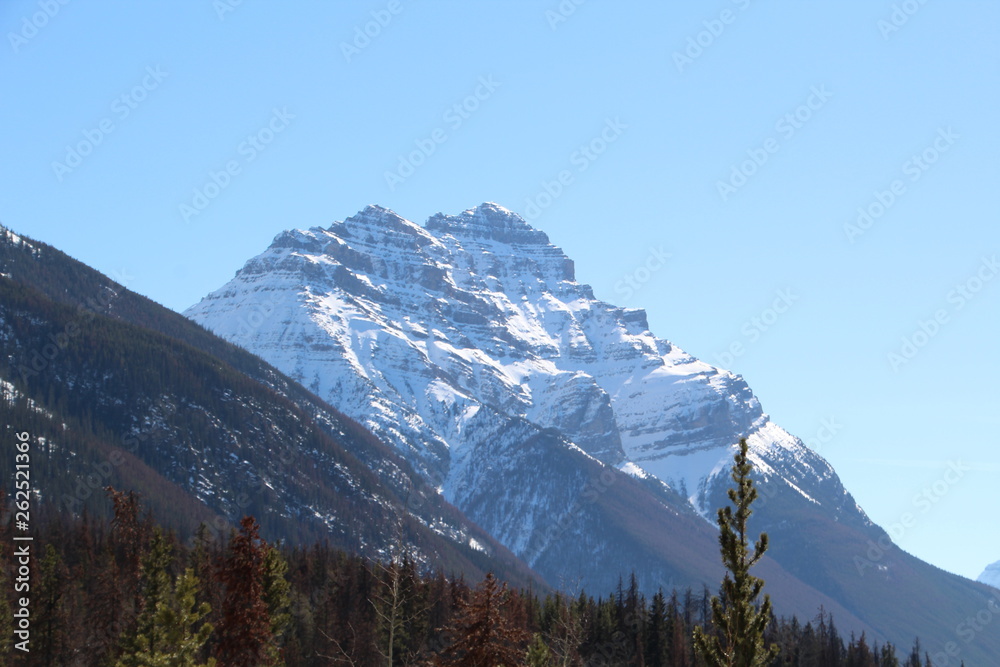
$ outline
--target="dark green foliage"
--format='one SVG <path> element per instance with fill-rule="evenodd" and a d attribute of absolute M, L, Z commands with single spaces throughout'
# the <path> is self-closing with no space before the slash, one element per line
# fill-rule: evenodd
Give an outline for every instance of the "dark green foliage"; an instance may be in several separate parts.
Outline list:
<path fill-rule="evenodd" d="M 122 642 L 123 652 L 127 655 L 119 661 L 119 667 L 139 667 L 144 664 L 139 655 L 153 656 L 161 650 L 165 642 L 163 638 L 166 629 L 158 624 L 160 609 L 168 604 L 171 593 L 171 579 L 169 571 L 173 561 L 170 544 L 164 537 L 161 529 L 157 528 L 154 532 L 148 551 L 141 557 L 138 588 L 139 600 L 139 611 L 135 624 L 126 631 Z"/>
<path fill-rule="evenodd" d="M 37 582 L 40 593 L 35 600 L 36 608 L 34 623 L 35 638 L 39 649 L 39 664 L 47 666 L 61 666 L 69 663 L 74 652 L 72 646 L 75 629 L 71 613 L 73 588 L 71 583 L 68 569 L 57 549 L 51 544 L 46 544 L 39 568 Z"/>
<path fill-rule="evenodd" d="M 697 652 L 710 667 L 767 667 L 778 654 L 779 647 L 773 644 L 767 645 L 764 640 L 765 630 L 772 616 L 770 598 L 766 593 L 758 609 L 757 603 L 765 581 L 750 574 L 750 569 L 760 561 L 768 546 L 767 533 L 761 534 L 750 554 L 747 522 L 752 513 L 751 506 L 758 495 L 751 476 L 752 466 L 748 458 L 748 445 L 746 439 L 741 439 L 731 472 L 734 488 L 729 488 L 728 495 L 733 507 L 726 506 L 718 510 L 719 540 L 723 563 L 727 570 L 721 589 L 721 597 L 713 597 L 711 602 L 714 633 L 695 627 L 694 639 Z"/>
<path fill-rule="evenodd" d="M 148 611 L 148 623 L 140 623 L 146 630 L 138 634 L 133 645 L 124 649 L 115 667 L 213 667 L 217 664 L 213 657 L 202 663 L 198 658 L 213 631 L 212 623 L 202 621 L 211 612 L 208 603 L 196 601 L 201 586 L 193 570 L 189 568 L 177 578 L 172 588 L 165 590 L 154 606 L 150 600 L 145 600 Z"/>
<path fill-rule="evenodd" d="M 529 646 L 526 658 L 527 667 L 553 667 L 554 664 L 551 652 L 539 633 L 535 633 Z"/>

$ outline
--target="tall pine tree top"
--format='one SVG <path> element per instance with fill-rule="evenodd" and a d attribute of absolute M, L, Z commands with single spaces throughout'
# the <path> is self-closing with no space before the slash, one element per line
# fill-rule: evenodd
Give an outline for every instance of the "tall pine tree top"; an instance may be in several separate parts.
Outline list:
<path fill-rule="evenodd" d="M 758 494 L 751 477 L 752 465 L 748 457 L 748 445 L 745 438 L 740 440 L 739 451 L 735 456 L 731 476 L 735 486 L 727 491 L 732 505 L 718 509 L 719 539 L 722 559 L 727 571 L 722 584 L 722 598 L 712 597 L 712 616 L 715 632 L 711 633 L 699 627 L 695 627 L 694 638 L 696 650 L 710 667 L 767 667 L 778 653 L 777 645 L 764 646 L 764 631 L 772 615 L 770 597 L 765 594 L 759 609 L 756 602 L 763 589 L 764 581 L 750 574 L 750 568 L 760 561 L 768 546 L 767 534 L 763 532 L 754 544 L 753 553 L 748 549 L 747 522 L 752 513 L 751 506 Z"/>

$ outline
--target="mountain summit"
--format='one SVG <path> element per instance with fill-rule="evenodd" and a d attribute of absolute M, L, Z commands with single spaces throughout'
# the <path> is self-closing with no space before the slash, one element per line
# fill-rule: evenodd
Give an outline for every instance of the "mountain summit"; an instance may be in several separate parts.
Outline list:
<path fill-rule="evenodd" d="M 760 469 L 811 503 L 832 502 L 832 512 L 848 511 L 864 524 L 864 519 L 838 486 L 831 496 L 813 487 L 833 476 L 828 464 L 770 421 L 742 378 L 702 362 L 650 333 L 643 310 L 620 308 L 596 299 L 590 286 L 576 282 L 572 259 L 516 214 L 496 204 L 486 203 L 453 216 L 437 213 L 422 227 L 376 205 L 327 228 L 282 233 L 266 252 L 247 263 L 234 280 L 187 311 L 188 316 L 268 359 L 327 399 L 353 406 L 347 412 L 386 438 L 445 486 L 455 472 L 452 459 L 470 443 L 469 426 L 488 420 L 525 420 L 544 429 L 555 429 L 570 442 L 603 463 L 654 476 L 685 496 L 700 514 L 712 513 L 709 481 L 727 466 L 733 444 L 748 435 Z M 265 319 L 249 333 L 240 314 L 248 310 L 284 315 Z"/>
<path fill-rule="evenodd" d="M 394 446 L 446 498 L 555 585 L 578 580 L 592 590 L 608 590 L 633 569 L 645 590 L 717 581 L 714 510 L 725 503 L 733 451 L 740 438 L 747 437 L 762 497 L 755 509 L 755 530 L 767 530 L 773 539 L 768 579 L 781 614 L 796 610 L 811 618 L 820 599 L 839 607 L 838 619 L 907 645 L 920 632 L 916 608 L 942 608 L 941 590 L 960 588 L 970 609 L 980 602 L 981 591 L 900 551 L 858 506 L 825 460 L 771 421 L 742 377 L 699 360 L 649 331 L 645 312 L 597 300 L 589 286 L 576 280 L 572 259 L 516 214 L 496 204 L 485 203 L 456 215 L 435 214 L 423 227 L 375 205 L 329 227 L 283 232 L 263 253 L 247 262 L 231 281 L 185 312 L 190 318 L 269 361 Z M 899 580 L 926 581 L 904 601 L 897 590 Z"/>
<path fill-rule="evenodd" d="M 467 210 L 456 216 L 449 216 L 439 212 L 427 221 L 426 228 L 437 235 L 451 234 L 457 237 L 472 238 L 497 241 L 508 243 L 549 245 L 549 240 L 546 234 L 533 228 L 517 214 L 495 203 L 485 203 L 475 208 Z"/>

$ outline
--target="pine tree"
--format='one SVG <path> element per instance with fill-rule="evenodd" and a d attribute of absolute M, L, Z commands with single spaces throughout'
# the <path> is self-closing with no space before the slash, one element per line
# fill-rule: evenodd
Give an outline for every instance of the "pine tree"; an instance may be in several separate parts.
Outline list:
<path fill-rule="evenodd" d="M 511 595 L 505 584 L 500 586 L 492 573 L 488 573 L 469 601 L 461 605 L 456 620 L 451 629 L 455 638 L 453 642 L 439 657 L 439 664 L 457 667 L 512 667 L 524 664 L 525 646 L 529 634 L 521 628 L 515 627 L 505 613 L 511 601 Z"/>
<path fill-rule="evenodd" d="M 39 662 L 35 663 L 48 666 L 69 664 L 72 652 L 70 645 L 71 627 L 68 600 L 71 590 L 69 572 L 60 555 L 52 544 L 46 544 L 43 557 L 40 564 L 38 604 L 35 622 L 37 645 L 39 649 Z"/>
<path fill-rule="evenodd" d="M 213 626 L 206 621 L 195 631 L 193 627 L 202 622 L 211 610 L 207 603 L 197 604 L 199 582 L 192 569 L 188 568 L 183 574 L 179 575 L 172 590 L 165 592 L 155 604 L 155 609 L 144 609 L 140 622 L 141 627 L 146 628 L 137 635 L 132 649 L 121 657 L 115 667 L 213 667 L 217 664 L 213 657 L 205 663 L 198 663 L 197 658 L 213 630 Z"/>
<path fill-rule="evenodd" d="M 896 656 L 894 647 L 891 644 L 887 643 L 882 645 L 880 653 L 879 667 L 899 667 L 899 662 Z"/>
<path fill-rule="evenodd" d="M 711 598 L 712 620 L 718 634 L 711 634 L 700 627 L 694 628 L 694 643 L 697 652 L 710 667 L 766 667 L 777 656 L 777 645 L 765 646 L 764 631 L 771 618 L 771 604 L 769 596 L 765 594 L 759 609 L 755 606 L 764 584 L 763 580 L 750 574 L 750 568 L 759 561 L 768 548 L 767 533 L 762 533 L 754 545 L 753 554 L 748 553 L 747 521 L 752 512 L 750 506 L 757 497 L 757 491 L 751 478 L 752 466 L 748 458 L 748 446 L 745 438 L 740 441 L 740 451 L 735 455 L 731 475 L 735 488 L 728 489 L 728 496 L 735 509 L 728 506 L 719 509 L 718 515 L 720 551 L 727 571 L 722 584 L 722 601 L 717 597 Z"/>
<path fill-rule="evenodd" d="M 161 635 L 162 629 L 156 623 L 159 608 L 167 601 L 171 587 L 168 570 L 172 561 L 171 547 L 162 534 L 161 528 L 157 527 L 154 532 L 149 551 L 142 557 L 139 574 L 140 610 L 134 627 L 125 633 L 122 642 L 123 655 L 118 664 L 122 667 L 136 667 L 146 664 L 138 659 L 139 654 L 153 655 L 162 643 Z"/>
<path fill-rule="evenodd" d="M 649 613 L 646 643 L 644 648 L 645 664 L 649 667 L 663 667 L 667 666 L 668 646 L 666 604 L 663 591 L 659 590 L 653 597 Z"/>
<path fill-rule="evenodd" d="M 527 663 L 528 667 L 553 667 L 554 664 L 551 652 L 540 634 L 535 633 L 531 643 L 528 648 L 527 657 Z"/>
<path fill-rule="evenodd" d="M 288 565 L 277 548 L 266 545 L 263 566 L 263 595 L 270 619 L 270 627 L 271 637 L 269 651 L 272 661 L 277 665 L 279 661 L 280 648 L 278 642 L 283 636 L 291 623 L 291 616 L 288 611 L 290 604 L 290 585 L 286 578 Z"/>
<path fill-rule="evenodd" d="M 241 521 L 240 531 L 231 538 L 228 551 L 217 571 L 217 579 L 226 589 L 217 630 L 218 642 L 215 655 L 223 665 L 235 667 L 258 667 L 275 664 L 274 654 L 271 649 L 272 631 L 270 614 L 265 598 L 264 575 L 267 546 L 259 536 L 259 526 L 254 518 L 247 516 Z"/>

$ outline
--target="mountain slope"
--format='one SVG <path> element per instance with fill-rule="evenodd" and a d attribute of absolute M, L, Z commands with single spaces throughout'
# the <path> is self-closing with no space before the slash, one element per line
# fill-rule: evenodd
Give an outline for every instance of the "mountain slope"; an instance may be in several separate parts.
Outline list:
<path fill-rule="evenodd" d="M 980 582 L 998 589 L 1000 589 L 1000 560 L 986 567 L 983 572 L 979 576 L 977 580 Z"/>
<path fill-rule="evenodd" d="M 221 340 L 182 317 L 132 293 L 53 248 L 0 228 L 0 347 L 5 363 L 0 369 L 4 426 L 30 431 L 35 443 L 33 457 L 34 489 L 44 511 L 104 512 L 103 486 L 138 490 L 159 519 L 188 534 L 201 521 L 224 531 L 246 513 L 257 515 L 268 538 L 303 543 L 319 540 L 372 557 L 385 556 L 400 536 L 414 551 L 419 562 L 477 578 L 492 568 L 523 584 L 541 581 L 508 551 L 448 503 L 391 450 L 350 419 L 327 406 L 257 358 Z M 12 460 L 2 460 L 0 473 L 12 479 Z"/>
<path fill-rule="evenodd" d="M 715 559 L 713 550 L 682 530 L 653 546 L 649 536 L 663 526 L 706 518 L 724 501 L 733 445 L 746 436 L 766 501 L 754 526 L 772 532 L 776 565 L 799 580 L 799 591 L 821 592 L 901 645 L 918 633 L 927 641 L 949 641 L 948 623 L 928 617 L 925 609 L 974 611 L 984 600 L 982 587 L 939 571 L 891 547 L 865 568 L 854 564 L 876 542 L 889 539 L 859 508 L 828 463 L 770 420 L 742 378 L 698 360 L 650 332 L 643 312 L 598 301 L 588 286 L 576 281 L 572 260 L 518 216 L 495 204 L 485 204 L 454 216 L 436 214 L 422 227 L 376 205 L 329 227 L 283 232 L 262 254 L 248 261 L 232 280 L 185 313 L 225 338 L 262 356 L 390 442 L 449 499 L 552 582 L 582 576 L 587 586 L 600 589 L 620 572 L 681 572 L 694 559 Z M 609 485 L 594 503 L 580 500 L 593 491 L 594 471 L 625 471 L 635 483 Z M 671 551 L 687 539 L 698 556 Z M 623 497 L 635 487 L 639 502 L 630 506 Z M 604 556 L 612 552 L 619 567 L 608 570 Z M 913 585 L 903 593 L 896 588 L 901 579 Z M 243 325 L 251 314 L 259 315 L 253 327 Z"/>
<path fill-rule="evenodd" d="M 357 424 L 249 353 L 219 339 L 193 323 L 129 291 L 50 246 L 0 230 L 0 339 L 7 364 L 3 377 L 5 423 L 26 426 L 38 443 L 36 489 L 44 511 L 102 511 L 101 486 L 137 489 L 158 518 L 187 533 L 201 520 L 225 529 L 244 512 L 256 513 L 269 536 L 304 544 L 316 539 L 372 556 L 385 555 L 400 537 L 422 562 L 477 578 L 490 568 L 515 584 L 540 583 L 534 574 L 491 537 L 453 508 L 400 458 Z M 608 527 L 612 541 L 641 539 L 646 586 L 682 587 L 721 578 L 719 560 L 701 556 L 715 549 L 715 535 L 702 521 L 664 508 L 681 500 L 660 484 L 627 475 L 586 456 L 560 436 L 521 419 L 510 433 L 526 463 L 519 471 L 535 475 L 563 459 L 573 461 L 572 482 L 563 486 L 561 513 L 543 517 L 550 529 L 531 546 L 554 571 L 565 568 L 551 542 Z M 497 488 L 541 486 L 539 479 L 498 479 L 496 486 L 483 485 L 478 471 L 492 468 L 492 458 L 473 455 L 464 458 L 468 484 L 455 479 L 464 499 L 484 518 L 505 516 L 497 501 Z M 776 586 L 792 591 L 785 612 L 806 617 L 821 605 L 836 614 L 844 628 L 872 631 L 833 600 L 804 586 L 771 561 L 763 563 Z M 605 579 L 590 581 L 596 590 L 612 589 L 623 554 L 610 550 L 576 565 L 604 570 Z M 623 514 L 647 519 L 624 526 L 614 526 Z M 678 555 L 670 564 L 660 558 L 664 547 Z M 37 341 L 55 341 L 51 350 Z"/>

